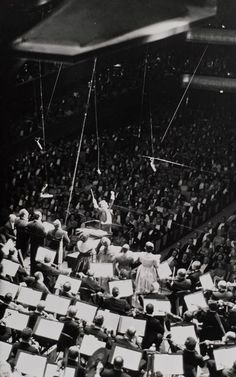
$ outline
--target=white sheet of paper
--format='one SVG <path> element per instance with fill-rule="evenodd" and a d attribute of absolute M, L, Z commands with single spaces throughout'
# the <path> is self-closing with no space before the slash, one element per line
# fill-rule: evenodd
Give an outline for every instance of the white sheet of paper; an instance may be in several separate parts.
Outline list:
<path fill-rule="evenodd" d="M 8 358 L 10 354 L 12 348 L 12 344 L 7 343 L 0 341 L 0 362 L 2 361 L 6 361 Z"/>
<path fill-rule="evenodd" d="M 152 314 L 159 316 L 165 316 L 166 314 L 171 312 L 171 305 L 169 300 L 164 300 L 144 298 L 143 300 L 144 304 L 144 311 L 145 309 L 147 304 L 151 303 L 154 307 L 154 313 Z"/>
<path fill-rule="evenodd" d="M 57 365 L 55 364 L 47 364 L 46 369 L 44 375 L 44 377 L 52 377 L 57 376 L 70 377 L 74 377 L 76 369 L 75 368 L 67 367 L 63 370 L 59 369 Z"/>
<path fill-rule="evenodd" d="M 45 311 L 46 311 L 59 314 L 64 315 L 67 313 L 68 308 L 70 305 L 70 299 L 69 299 L 51 294 L 48 294 L 46 299 L 45 302 Z"/>
<path fill-rule="evenodd" d="M 183 367 L 183 357 L 182 355 L 170 354 L 154 354 L 154 372 L 161 371 L 164 375 L 168 374 L 172 375 L 176 375 L 180 374 L 180 375 L 184 374 Z"/>
<path fill-rule="evenodd" d="M 20 313 L 17 311 L 9 309 L 7 309 L 4 315 L 4 322 L 6 323 L 6 327 L 9 327 L 13 329 L 21 331 L 22 330 L 26 327 L 29 319 L 29 316 L 25 314 Z"/>
<path fill-rule="evenodd" d="M 111 263 L 91 263 L 90 266 L 90 270 L 94 273 L 94 277 L 96 278 L 101 277 L 107 278 L 108 277 L 112 277 L 114 276 L 113 269 L 113 264 Z"/>
<path fill-rule="evenodd" d="M 8 241 L 3 245 L 2 250 L 5 256 L 8 256 L 9 254 L 9 250 L 14 249 L 15 247 L 14 241 L 12 239 L 8 239 Z"/>
<path fill-rule="evenodd" d="M 8 293 L 11 293 L 14 299 L 19 289 L 19 286 L 17 285 L 4 280 L 0 280 L 0 296 L 4 296 Z"/>
<path fill-rule="evenodd" d="M 172 272 L 169 266 L 168 262 L 164 262 L 159 265 L 157 270 L 158 272 L 159 277 L 161 280 L 166 279 L 170 276 L 171 276 Z"/>
<path fill-rule="evenodd" d="M 91 335 L 84 335 L 80 349 L 80 353 L 85 355 L 90 356 L 97 350 L 100 348 L 105 348 L 107 343 L 99 341 L 97 338 Z"/>
<path fill-rule="evenodd" d="M 40 318 L 36 324 L 34 329 L 34 333 L 35 335 L 54 340 L 58 340 L 62 331 L 64 324 L 63 322 L 53 321 L 54 320 L 49 320 L 42 318 Z"/>
<path fill-rule="evenodd" d="M 113 365 L 114 358 L 118 356 L 121 356 L 124 360 L 124 368 L 135 371 L 138 371 L 142 356 L 142 353 L 137 351 L 128 349 L 126 348 L 120 347 L 117 345 L 115 347 L 111 362 Z"/>
<path fill-rule="evenodd" d="M 43 377 L 46 364 L 47 360 L 47 358 L 42 356 L 34 355 L 20 351 L 18 356 L 17 359 L 16 365 L 16 369 L 22 373 L 33 377 Z"/>
<path fill-rule="evenodd" d="M 49 257 L 52 263 L 54 262 L 56 254 L 56 252 L 57 251 L 46 248 L 39 246 L 41 247 L 38 247 L 36 255 L 35 260 L 38 261 L 44 262 L 44 258 L 47 256 Z"/>
<path fill-rule="evenodd" d="M 171 339 L 177 344 L 184 345 L 187 338 L 188 337 L 193 337 L 197 342 L 198 340 L 195 330 L 194 325 L 190 325 L 188 326 L 172 326 L 171 329 Z"/>
<path fill-rule="evenodd" d="M 136 329 L 136 335 L 139 336 L 143 337 L 145 332 L 146 325 L 146 321 L 144 320 L 135 319 L 131 317 L 121 316 L 118 330 L 119 333 L 124 334 L 128 328 L 133 327 Z"/>
<path fill-rule="evenodd" d="M 42 292 L 31 289 L 27 287 L 23 287 L 23 285 L 20 289 L 20 290 L 19 294 L 17 298 L 17 302 L 24 304 L 30 305 L 31 306 L 36 307 L 39 302 L 40 301 L 42 296 Z"/>
<path fill-rule="evenodd" d="M 203 290 L 212 290 L 214 287 L 214 283 L 210 274 L 211 273 L 207 273 L 203 274 L 203 275 L 199 277 L 199 279 L 201 283 Z"/>
<path fill-rule="evenodd" d="M 113 281 L 109 282 L 109 290 L 111 294 L 114 287 L 117 287 L 119 290 L 119 297 L 128 297 L 133 295 L 133 287 L 132 280 L 128 279 L 130 280 L 121 280 Z"/>
<path fill-rule="evenodd" d="M 71 291 L 73 294 L 77 294 L 79 290 L 81 284 L 81 280 L 72 278 L 68 276 L 63 275 L 59 275 L 56 282 L 55 287 L 56 289 L 62 287 L 64 283 L 69 282 L 70 282 L 71 286 Z"/>
<path fill-rule="evenodd" d="M 197 292 L 193 293 L 185 296 L 184 299 L 187 306 L 188 310 L 192 311 L 197 310 L 200 308 L 202 308 L 203 309 L 208 307 L 204 296 L 201 290 Z"/>
<path fill-rule="evenodd" d="M 216 363 L 216 367 L 217 371 L 226 368 L 231 368 L 236 359 L 236 346 L 232 347 L 229 347 L 216 349 L 213 351 L 214 357 Z"/>
<path fill-rule="evenodd" d="M 76 318 L 82 319 L 88 323 L 92 323 L 97 311 L 97 307 L 95 306 L 90 305 L 86 303 L 77 301 L 79 302 L 76 303 L 77 311 Z"/>
<path fill-rule="evenodd" d="M 12 277 L 16 277 L 15 276 L 18 270 L 19 266 L 19 264 L 6 259 L 3 259 L 1 263 L 3 266 L 3 273 L 5 276 L 8 275 Z"/>
<path fill-rule="evenodd" d="M 107 329 L 109 331 L 113 331 L 115 335 L 116 334 L 120 318 L 121 317 L 117 314 L 112 313 L 106 310 L 99 310 L 97 313 L 97 315 L 102 315 L 104 318 L 103 327 Z"/>

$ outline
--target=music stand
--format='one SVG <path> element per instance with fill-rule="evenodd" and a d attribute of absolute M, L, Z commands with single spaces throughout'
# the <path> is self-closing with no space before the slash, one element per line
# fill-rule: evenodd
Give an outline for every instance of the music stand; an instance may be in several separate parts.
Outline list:
<path fill-rule="evenodd" d="M 208 308 L 208 306 L 202 291 L 198 291 L 188 295 L 184 296 L 184 299 L 187 307 L 189 311 L 194 311 L 200 309 L 198 308 L 204 309 Z"/>
<path fill-rule="evenodd" d="M 189 324 L 191 325 L 181 326 L 182 325 L 171 326 L 171 339 L 172 339 L 174 343 L 182 345 L 184 345 L 187 338 L 187 337 L 191 337 L 195 339 L 198 343 L 198 338 L 197 338 L 194 325 L 193 325 Z"/>
<path fill-rule="evenodd" d="M 183 355 L 175 354 L 156 354 L 158 353 L 154 354 L 154 359 L 153 363 L 154 373 L 158 371 L 162 372 L 164 376 L 167 375 L 182 375 L 184 374 L 183 365 Z"/>
<path fill-rule="evenodd" d="M 61 334 L 61 333 L 65 323 L 61 322 L 50 320 L 43 318 L 38 318 L 38 319 L 34 327 L 33 332 L 35 336 L 51 340 L 57 342 Z"/>
<path fill-rule="evenodd" d="M 77 311 L 76 318 L 78 318 L 87 322 L 88 323 L 92 323 L 97 311 L 97 307 L 80 301 L 77 301 L 76 304 Z"/>
<path fill-rule="evenodd" d="M 7 360 L 10 354 L 12 348 L 12 344 L 7 343 L 0 341 L 0 362 L 5 361 Z"/>
<path fill-rule="evenodd" d="M 21 286 L 20 291 L 16 300 L 18 302 L 22 304 L 25 304 L 29 306 L 36 307 L 40 301 L 43 293 L 39 291 L 34 290 L 30 288 Z"/>
<path fill-rule="evenodd" d="M 49 257 L 51 262 L 53 263 L 55 259 L 57 252 L 54 250 L 47 248 L 39 246 L 37 250 L 37 251 L 35 259 L 38 262 L 44 262 L 45 258 L 45 257 Z"/>
<path fill-rule="evenodd" d="M 47 359 L 45 356 L 40 356 L 31 354 L 27 352 L 21 351 L 23 350 L 18 350 L 16 357 L 16 363 L 15 368 L 23 374 L 24 374 L 35 377 L 43 377 L 45 368 L 46 367 Z"/>
<path fill-rule="evenodd" d="M 4 323 L 5 321 L 6 326 L 12 329 L 20 331 L 27 327 L 28 322 L 29 318 L 29 315 L 23 314 L 15 310 L 7 309 L 3 318 Z"/>
<path fill-rule="evenodd" d="M 8 256 L 9 255 L 9 251 L 13 249 L 15 249 L 15 245 L 12 239 L 8 239 L 6 243 L 2 246 L 2 250 L 5 256 Z"/>
<path fill-rule="evenodd" d="M 84 335 L 81 345 L 80 349 L 80 353 L 86 355 L 86 356 L 90 356 L 96 351 L 101 348 L 105 348 L 106 347 L 106 343 L 98 340 L 95 336 L 91 335 Z"/>
<path fill-rule="evenodd" d="M 213 290 L 214 286 L 214 283 L 210 274 L 211 273 L 206 273 L 202 275 L 199 278 L 200 282 L 202 286 L 203 290 Z"/>
<path fill-rule="evenodd" d="M 49 377 L 60 376 L 60 370 L 58 370 L 58 365 L 56 364 L 48 363 L 45 370 L 44 377 Z M 66 367 L 63 371 L 63 377 L 75 377 L 76 368 L 70 367 Z"/>
<path fill-rule="evenodd" d="M 214 357 L 217 371 L 226 368 L 231 368 L 233 365 L 236 359 L 236 346 L 231 346 L 233 347 L 225 347 L 213 350 Z"/>
<path fill-rule="evenodd" d="M 5 280 L 0 280 L 0 296 L 3 297 L 8 293 L 11 293 L 13 298 L 14 299 L 19 289 L 19 286 L 10 282 L 9 282 Z"/>
<path fill-rule="evenodd" d="M 1 263 L 3 266 L 3 272 L 4 276 L 9 275 L 7 276 L 15 277 L 16 274 L 20 265 L 19 264 L 12 261 L 11 260 L 3 259 Z"/>
<path fill-rule="evenodd" d="M 128 349 L 119 345 L 115 344 L 114 344 L 111 351 L 109 358 L 109 363 L 113 364 L 115 358 L 118 356 L 122 357 L 124 361 L 124 368 L 134 371 L 139 371 L 142 358 L 142 351 Z"/>
<path fill-rule="evenodd" d="M 146 324 L 146 320 L 135 319 L 131 317 L 125 316 L 120 316 L 120 320 L 118 328 L 118 332 L 122 334 L 124 334 L 130 327 L 134 327 L 136 330 L 136 335 L 142 337 L 144 336 L 145 332 Z"/>
<path fill-rule="evenodd" d="M 152 304 L 154 308 L 154 310 L 153 314 L 156 316 L 165 316 L 166 314 L 171 312 L 171 305 L 169 300 L 167 299 L 163 299 L 147 298 L 143 298 L 144 311 L 146 311 L 146 307 L 148 304 Z"/>
<path fill-rule="evenodd" d="M 169 266 L 168 262 L 164 262 L 160 264 L 157 269 L 158 275 L 161 280 L 163 280 L 168 278 L 170 278 L 168 277 L 172 275 L 172 272 Z"/>
<path fill-rule="evenodd" d="M 109 282 L 109 288 L 111 294 L 114 287 L 117 287 L 119 290 L 119 297 L 128 297 L 133 295 L 133 287 L 132 280 L 128 279 L 129 280 L 121 280 L 113 281 Z"/>
<path fill-rule="evenodd" d="M 62 287 L 64 283 L 69 282 L 71 285 L 71 291 L 73 294 L 77 294 L 80 288 L 80 286 L 82 282 L 81 280 L 72 278 L 64 275 L 59 275 L 58 277 L 54 288 L 57 289 Z"/>
<path fill-rule="evenodd" d="M 120 315 L 113 313 L 107 310 L 98 310 L 97 315 L 102 315 L 104 318 L 103 327 L 107 330 L 109 331 L 113 331 L 114 334 L 116 334 L 120 319 Z"/>
<path fill-rule="evenodd" d="M 103 277 L 104 278 L 111 278 L 114 276 L 113 267 L 113 263 L 91 263 L 90 266 L 90 271 L 94 273 L 94 277 L 97 278 Z"/>
<path fill-rule="evenodd" d="M 52 294 L 48 294 L 45 301 L 45 311 L 46 311 L 59 314 L 61 315 L 65 315 L 67 312 L 69 305 L 70 307 L 71 300 L 67 298 L 58 296 Z"/>

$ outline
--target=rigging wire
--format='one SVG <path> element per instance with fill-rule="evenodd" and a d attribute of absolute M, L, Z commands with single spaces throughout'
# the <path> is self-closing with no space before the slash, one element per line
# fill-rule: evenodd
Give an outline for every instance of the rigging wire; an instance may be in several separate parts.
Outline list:
<path fill-rule="evenodd" d="M 94 63 L 92 73 L 91 80 L 89 84 L 89 88 L 86 105 L 83 121 L 82 126 L 77 152 L 75 164 L 70 190 L 68 204 L 66 212 L 65 222 L 65 226 L 67 223 L 68 217 L 73 194 L 76 176 L 76 175 L 78 168 L 78 164 L 80 156 L 81 149 L 83 138 L 86 123 L 89 107 L 92 89 L 93 87 L 94 80 L 96 68 L 97 59 L 95 56 Z"/>
<path fill-rule="evenodd" d="M 98 126 L 98 122 L 97 107 L 97 93 L 96 80 L 96 76 L 95 74 L 94 81 L 94 102 L 95 120 L 96 135 L 97 143 L 97 172 L 100 176 L 101 173 L 100 168 L 100 142 Z"/>
<path fill-rule="evenodd" d="M 48 179 L 47 168 L 46 149 L 46 145 L 45 126 L 45 115 L 44 110 L 43 91 L 42 76 L 42 72 L 41 61 L 39 61 L 39 80 L 40 98 L 40 108 L 41 122 L 42 130 L 43 148 L 42 153 L 44 157 L 44 162 L 45 176 L 45 180 L 47 183 Z"/>
<path fill-rule="evenodd" d="M 173 115 L 169 123 L 161 140 L 161 144 L 162 144 L 172 124 L 179 109 L 185 97 L 192 82 L 199 67 L 203 59 L 208 48 L 208 44 L 204 49 L 204 50 L 195 69 L 187 86 L 177 106 L 176 110 L 175 110 Z"/>
<path fill-rule="evenodd" d="M 143 80 L 142 90 L 141 99 L 140 116 L 139 125 L 138 134 L 138 138 L 142 137 L 141 136 L 142 122 L 143 115 L 144 99 L 145 92 L 146 80 L 147 71 L 148 55 L 148 47 L 147 45 L 145 56 L 144 63 Z"/>
<path fill-rule="evenodd" d="M 53 88 L 49 102 L 47 108 L 45 119 L 47 120 L 49 113 L 51 105 L 54 95 L 58 81 L 62 68 L 62 63 L 61 63 L 58 70 L 55 82 Z"/>

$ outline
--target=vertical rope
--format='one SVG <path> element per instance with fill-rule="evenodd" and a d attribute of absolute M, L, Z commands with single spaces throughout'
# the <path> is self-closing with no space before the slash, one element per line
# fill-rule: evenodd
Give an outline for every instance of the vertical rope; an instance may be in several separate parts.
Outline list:
<path fill-rule="evenodd" d="M 67 209 L 66 211 L 65 224 L 67 224 L 68 217 L 73 194 L 76 176 L 81 149 L 84 132 L 85 127 L 86 123 L 87 117 L 90 101 L 91 94 L 93 86 L 94 79 L 95 73 L 96 68 L 97 58 L 95 58 L 93 68 L 92 75 L 89 87 L 86 106 L 84 116 L 81 133 L 76 157 L 75 166 L 73 174 L 72 181 L 70 189 L 69 199 Z"/>
<path fill-rule="evenodd" d="M 97 171 L 100 172 L 100 141 L 98 128 L 98 124 L 97 107 L 97 98 L 96 81 L 96 76 L 94 79 L 94 102 L 95 120 L 96 135 L 97 143 Z"/>
<path fill-rule="evenodd" d="M 143 80 L 142 90 L 141 99 L 140 117 L 139 126 L 138 134 L 138 138 L 142 137 L 141 136 L 142 122 L 143 114 L 144 98 L 146 82 L 147 65 L 148 61 L 148 47 L 147 45 L 145 56 L 144 63 Z"/>
<path fill-rule="evenodd" d="M 41 124 L 42 128 L 43 144 L 43 152 L 44 160 L 45 178 L 46 183 L 48 180 L 47 168 L 46 151 L 46 146 L 45 127 L 45 118 L 44 109 L 43 94 L 42 75 L 42 69 L 40 60 L 39 63 L 39 78 L 40 96 L 40 106 Z"/>
<path fill-rule="evenodd" d="M 177 113 L 185 97 L 192 82 L 199 67 L 206 52 L 208 47 L 208 45 L 207 45 L 204 50 L 196 67 L 186 88 L 175 111 L 171 119 L 163 136 L 161 140 L 161 142 L 162 144 L 170 128 Z"/>
<path fill-rule="evenodd" d="M 45 118 L 47 119 L 48 117 L 51 105 L 54 95 L 55 91 L 58 81 L 61 71 L 62 67 L 62 62 L 59 67 L 56 79 L 54 85 L 50 99 L 48 104 Z"/>

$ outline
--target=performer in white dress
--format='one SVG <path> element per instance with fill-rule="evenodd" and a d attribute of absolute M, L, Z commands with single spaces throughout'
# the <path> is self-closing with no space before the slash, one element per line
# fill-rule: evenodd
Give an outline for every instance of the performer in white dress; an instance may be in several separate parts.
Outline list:
<path fill-rule="evenodd" d="M 150 293 L 153 289 L 153 285 L 157 280 L 157 268 L 159 264 L 159 261 L 157 256 L 153 254 L 152 253 L 154 249 L 154 247 L 153 243 L 149 242 L 147 242 L 145 246 L 145 252 L 143 252 L 139 258 L 139 262 L 141 263 L 138 268 L 137 271 L 136 279 L 135 283 L 136 287 L 136 293 L 139 294 L 145 294 Z"/>

